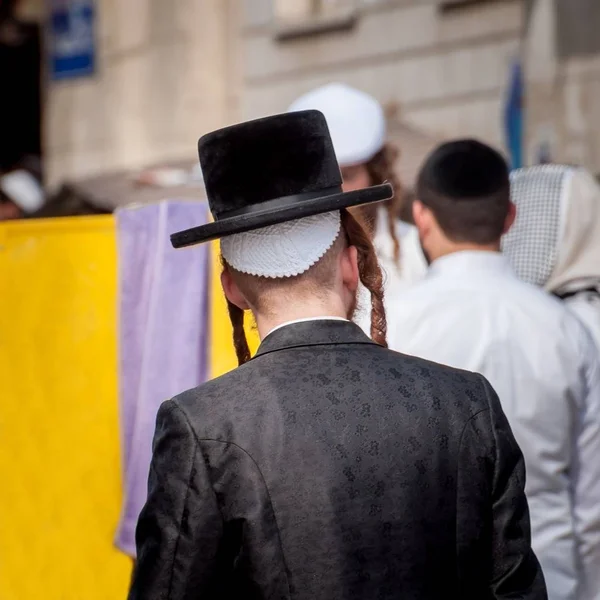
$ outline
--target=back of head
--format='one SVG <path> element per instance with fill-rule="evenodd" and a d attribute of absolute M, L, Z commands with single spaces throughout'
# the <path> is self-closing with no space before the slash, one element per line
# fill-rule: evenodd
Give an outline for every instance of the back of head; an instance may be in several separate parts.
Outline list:
<path fill-rule="evenodd" d="M 359 280 L 371 295 L 371 338 L 381 345 L 387 346 L 386 336 L 387 330 L 386 318 L 383 300 L 383 277 L 371 239 L 361 223 L 353 217 L 349 211 L 343 209 L 340 214 L 340 229 L 332 244 L 326 249 L 323 255 L 306 270 L 294 275 L 281 275 L 274 277 L 253 274 L 236 269 L 237 258 L 227 260 L 231 250 L 221 243 L 223 270 L 229 273 L 255 317 L 259 314 L 268 315 L 285 313 L 295 306 L 307 305 L 315 300 L 326 302 L 328 296 L 336 293 L 336 287 L 339 287 L 339 258 L 341 253 L 350 246 L 356 249 Z M 244 310 L 227 298 L 228 309 L 233 328 L 233 336 L 236 353 L 240 365 L 250 359 L 250 352 L 244 329 Z M 356 307 L 356 293 L 349 304 L 346 317 L 351 320 Z M 282 254 L 272 257 L 284 264 L 287 257 Z M 277 238 L 281 233 L 274 229 L 273 234 Z"/>
<path fill-rule="evenodd" d="M 230 271 L 238 287 L 247 301 L 252 311 L 269 315 L 277 311 L 277 307 L 309 301 L 313 298 L 324 298 L 335 289 L 338 266 L 337 262 L 341 252 L 346 246 L 346 237 L 340 232 L 332 244 L 318 260 L 304 272 L 295 275 L 275 277 L 269 277 L 251 274 L 237 269 L 228 262 L 222 250 L 221 259 L 223 269 Z"/>
<path fill-rule="evenodd" d="M 510 209 L 510 195 L 509 170 L 506 161 L 496 150 L 476 140 L 466 139 L 449 142 L 441 145 L 428 156 L 419 174 L 417 184 L 417 196 L 421 203 L 431 210 L 441 230 L 451 242 L 484 245 L 496 243 L 501 238 Z"/>

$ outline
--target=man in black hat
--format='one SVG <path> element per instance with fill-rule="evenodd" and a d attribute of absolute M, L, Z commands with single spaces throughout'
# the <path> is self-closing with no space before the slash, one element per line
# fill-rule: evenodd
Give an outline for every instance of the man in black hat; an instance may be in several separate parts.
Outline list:
<path fill-rule="evenodd" d="M 483 377 L 390 352 L 386 347 L 380 271 L 369 237 L 345 208 L 389 198 L 393 190 L 386 184 L 348 193 L 341 191 L 341 178 L 324 117 L 315 110 L 265 118 L 214 132 L 200 139 L 199 154 L 214 222 L 172 235 L 173 246 L 184 247 L 221 237 L 223 287 L 229 306 L 240 368 L 165 403 L 159 411 L 147 501 L 137 528 L 138 561 L 129 600 L 212 598 L 361 599 L 516 598 L 542 600 L 547 598 L 542 573 L 530 546 L 523 459 L 492 388 Z M 371 293 L 371 340 L 351 321 L 359 279 Z M 250 358 L 243 327 L 244 310 L 253 312 L 262 342 L 255 358 Z"/>

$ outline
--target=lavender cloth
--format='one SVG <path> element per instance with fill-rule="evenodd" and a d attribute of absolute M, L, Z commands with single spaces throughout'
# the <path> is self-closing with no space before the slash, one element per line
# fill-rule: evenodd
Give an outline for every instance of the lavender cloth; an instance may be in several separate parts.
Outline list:
<path fill-rule="evenodd" d="M 199 385 L 207 378 L 207 347 L 209 320 L 209 249 L 207 244 L 177 252 L 171 247 L 169 236 L 173 232 L 207 222 L 208 209 L 205 203 L 166 201 L 159 204 L 120 210 L 116 213 L 119 273 L 119 387 L 123 457 L 124 499 L 115 544 L 127 554 L 135 558 L 135 530 L 139 514 L 145 502 L 156 414 L 161 402 L 184 390 Z"/>

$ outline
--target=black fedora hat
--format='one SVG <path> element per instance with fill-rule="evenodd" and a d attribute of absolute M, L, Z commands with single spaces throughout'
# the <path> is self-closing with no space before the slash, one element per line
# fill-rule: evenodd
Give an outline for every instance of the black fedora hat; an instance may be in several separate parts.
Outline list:
<path fill-rule="evenodd" d="M 315 109 L 300 112 L 277 115 L 243 123 L 212 132 L 200 138 L 198 145 L 199 154 L 209 205 L 214 222 L 171 234 L 171 243 L 176 248 L 190 246 L 219 238 L 301 218 L 388 199 L 394 194 L 391 185 L 383 184 L 352 192 L 343 193 L 341 175 L 324 115 Z"/>

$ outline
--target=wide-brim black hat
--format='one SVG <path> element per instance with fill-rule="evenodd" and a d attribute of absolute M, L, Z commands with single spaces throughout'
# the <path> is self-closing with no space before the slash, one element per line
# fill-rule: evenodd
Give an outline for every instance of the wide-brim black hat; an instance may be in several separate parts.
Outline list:
<path fill-rule="evenodd" d="M 202 137 L 198 144 L 199 156 L 210 209 L 214 218 L 214 222 L 171 234 L 172 246 L 179 248 L 302 218 L 389 199 L 393 196 L 393 189 L 388 183 L 350 192 L 343 192 L 341 175 L 324 115 L 317 110 L 310 110 L 273 116 L 243 123 L 212 132 Z"/>

